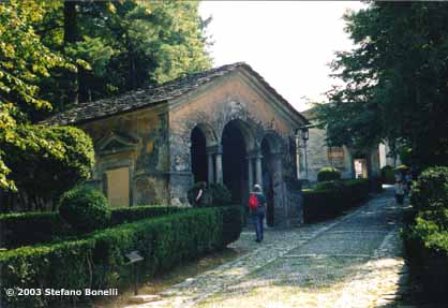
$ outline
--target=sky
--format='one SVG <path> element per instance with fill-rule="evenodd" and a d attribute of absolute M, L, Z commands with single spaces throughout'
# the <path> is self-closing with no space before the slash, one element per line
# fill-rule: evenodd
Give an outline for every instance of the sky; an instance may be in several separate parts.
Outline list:
<path fill-rule="evenodd" d="M 250 65 L 253 69 L 262 75 L 264 79 L 298 110 L 302 111 L 311 107 L 307 102 L 320 102 L 327 101 L 324 93 L 330 89 L 333 84 L 342 84 L 330 76 L 331 71 L 328 65 L 335 58 L 335 51 L 350 50 L 353 46 L 348 36 L 344 31 L 345 23 L 341 16 L 348 10 L 356 11 L 366 5 L 357 1 L 204 1 L 200 3 L 199 11 L 203 19 L 212 16 L 212 20 L 208 27 L 207 32 L 211 37 L 214 44 L 209 50 L 214 61 L 214 67 L 226 64 L 243 61 Z"/>

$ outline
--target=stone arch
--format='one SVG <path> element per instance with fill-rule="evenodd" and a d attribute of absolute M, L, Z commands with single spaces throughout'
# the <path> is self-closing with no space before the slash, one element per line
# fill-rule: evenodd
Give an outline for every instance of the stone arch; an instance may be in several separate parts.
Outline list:
<path fill-rule="evenodd" d="M 254 130 L 251 125 L 241 119 L 232 119 L 225 124 L 223 128 L 221 138 L 222 160 L 222 180 L 223 182 L 231 192 L 233 201 L 239 203 L 244 203 L 247 198 L 249 191 L 250 180 L 248 161 L 248 155 L 256 148 L 256 142 Z"/>
<path fill-rule="evenodd" d="M 277 132 L 270 130 L 271 131 L 266 131 L 263 135 L 260 142 L 259 143 L 261 147 L 262 143 L 262 142 L 266 142 L 268 144 L 270 152 L 273 154 L 277 154 L 283 151 L 283 142 L 281 137 Z"/>
<path fill-rule="evenodd" d="M 217 137 L 214 129 L 210 124 L 206 123 L 198 123 L 191 129 L 193 130 L 196 128 L 200 129 L 203 134 L 204 134 L 206 141 L 206 145 L 207 147 L 216 146 L 218 143 L 218 139 Z"/>
<path fill-rule="evenodd" d="M 190 135 L 191 146 L 190 150 L 191 158 L 191 168 L 194 182 L 213 182 L 213 160 L 208 159 L 210 148 L 217 145 L 217 140 L 216 135 L 213 129 L 209 124 L 203 123 L 199 123 L 192 128 Z"/>

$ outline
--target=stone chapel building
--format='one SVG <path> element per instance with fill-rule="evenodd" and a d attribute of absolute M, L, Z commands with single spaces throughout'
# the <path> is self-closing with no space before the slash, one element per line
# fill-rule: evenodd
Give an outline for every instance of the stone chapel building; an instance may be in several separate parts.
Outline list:
<path fill-rule="evenodd" d="M 177 205 L 187 203 L 187 190 L 197 181 L 226 184 L 235 199 L 245 206 L 251 186 L 256 183 L 261 184 L 268 197 L 268 223 L 272 225 L 289 225 L 300 220 L 301 216 L 294 185 L 288 185 L 288 179 L 296 179 L 297 172 L 296 159 L 296 132 L 309 122 L 298 112 L 257 73 L 246 63 L 236 63 L 189 75 L 161 85 L 128 92 L 118 96 L 80 104 L 75 108 L 56 115 L 45 122 L 49 124 L 76 125 L 89 134 L 94 142 L 96 154 L 96 165 L 93 172 L 93 183 L 103 190 L 112 206 L 125 206 L 155 204 L 166 204 Z"/>

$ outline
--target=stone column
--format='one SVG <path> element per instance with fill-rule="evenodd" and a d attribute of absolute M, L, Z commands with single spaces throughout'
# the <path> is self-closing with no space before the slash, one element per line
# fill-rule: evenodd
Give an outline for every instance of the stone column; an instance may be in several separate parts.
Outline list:
<path fill-rule="evenodd" d="M 223 178 L 222 159 L 222 146 L 218 146 L 215 157 L 215 167 L 216 183 L 223 184 Z"/>
<path fill-rule="evenodd" d="M 207 151 L 207 159 L 208 181 L 209 184 L 214 183 L 214 174 L 213 157 L 213 153 L 209 148 Z"/>
<path fill-rule="evenodd" d="M 274 200 L 274 216 L 276 219 L 276 224 L 280 225 L 289 226 L 289 222 L 288 224 L 290 210 L 287 205 L 286 199 L 287 197 L 286 188 L 283 180 L 282 167 L 282 155 L 279 151 L 271 154 L 272 178 L 274 194 L 273 198 Z"/>
<path fill-rule="evenodd" d="M 261 152 L 258 152 L 256 155 L 255 159 L 256 169 L 256 184 L 258 184 L 262 187 L 263 187 L 262 174 L 262 156 Z"/>
<path fill-rule="evenodd" d="M 248 171 L 248 182 L 249 192 L 253 191 L 252 190 L 253 182 L 253 161 L 251 156 L 249 156 L 247 157 Z"/>

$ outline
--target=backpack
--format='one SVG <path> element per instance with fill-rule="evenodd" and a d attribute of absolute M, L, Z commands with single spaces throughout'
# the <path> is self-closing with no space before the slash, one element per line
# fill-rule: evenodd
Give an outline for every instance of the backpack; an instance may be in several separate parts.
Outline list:
<path fill-rule="evenodd" d="M 249 199 L 249 207 L 252 211 L 253 210 L 257 209 L 260 204 L 259 201 L 258 197 L 255 195 L 257 194 L 251 193 Z"/>

